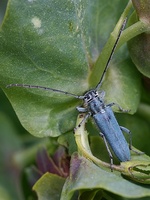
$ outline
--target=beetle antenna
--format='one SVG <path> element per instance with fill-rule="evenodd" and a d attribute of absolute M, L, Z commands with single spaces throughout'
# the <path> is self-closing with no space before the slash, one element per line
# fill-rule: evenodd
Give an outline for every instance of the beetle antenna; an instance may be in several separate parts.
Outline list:
<path fill-rule="evenodd" d="M 112 49 L 111 53 L 106 64 L 105 68 L 101 77 L 100 80 L 95 88 L 97 90 L 101 85 L 104 78 L 104 77 L 109 65 L 112 58 L 115 50 L 118 44 L 118 42 L 122 33 L 122 31 L 123 31 L 127 21 L 127 18 L 125 18 L 121 27 L 118 35 L 114 45 Z"/>
<path fill-rule="evenodd" d="M 29 88 L 33 88 L 47 90 L 59 93 L 62 93 L 69 96 L 72 96 L 78 99 L 82 99 L 85 97 L 83 96 L 79 96 L 71 93 L 56 89 L 46 87 L 42 86 L 38 86 L 26 84 L 11 84 L 6 86 L 7 88 L 12 87 L 20 87 Z"/>

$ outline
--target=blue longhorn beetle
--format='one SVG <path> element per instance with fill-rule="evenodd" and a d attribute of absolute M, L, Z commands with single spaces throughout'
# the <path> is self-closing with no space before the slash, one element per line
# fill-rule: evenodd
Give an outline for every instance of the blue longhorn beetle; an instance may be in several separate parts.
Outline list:
<path fill-rule="evenodd" d="M 113 163 L 113 157 L 109 147 L 110 146 L 113 151 L 118 159 L 122 162 L 124 162 L 130 160 L 130 151 L 132 148 L 131 132 L 126 128 L 119 125 L 117 121 L 111 108 L 112 106 L 116 105 L 119 109 L 119 110 L 124 112 L 128 112 L 128 110 L 125 110 L 121 108 L 118 104 L 114 103 L 112 103 L 105 105 L 104 100 L 105 93 L 103 90 L 99 95 L 97 91 L 99 87 L 100 88 L 109 64 L 111 60 L 120 37 L 122 32 L 123 31 L 126 24 L 127 19 L 125 19 L 121 27 L 117 38 L 110 55 L 100 80 L 95 88 L 85 93 L 83 96 L 79 96 L 71 93 L 56 89 L 39 86 L 24 84 L 11 84 L 6 87 L 18 87 L 33 88 L 37 88 L 65 94 L 71 96 L 72 96 L 78 99 L 82 99 L 84 102 L 83 107 L 77 107 L 77 110 L 82 113 L 87 113 L 87 114 L 80 124 L 79 124 L 77 128 L 80 127 L 83 122 L 84 121 L 91 116 L 94 120 L 97 126 L 100 131 L 100 135 L 103 139 L 105 143 L 110 159 L 110 164 L 112 167 Z M 129 147 L 122 132 L 123 131 L 129 134 L 130 136 Z"/>

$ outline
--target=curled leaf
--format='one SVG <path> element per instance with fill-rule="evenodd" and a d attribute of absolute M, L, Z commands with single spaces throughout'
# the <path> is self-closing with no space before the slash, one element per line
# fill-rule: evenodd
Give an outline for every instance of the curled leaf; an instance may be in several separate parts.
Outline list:
<path fill-rule="evenodd" d="M 137 182 L 139 182 L 145 184 L 150 184 L 150 161 L 131 161 L 127 162 L 121 163 L 121 167 L 122 165 L 126 170 L 121 173 L 127 176 L 133 180 Z"/>

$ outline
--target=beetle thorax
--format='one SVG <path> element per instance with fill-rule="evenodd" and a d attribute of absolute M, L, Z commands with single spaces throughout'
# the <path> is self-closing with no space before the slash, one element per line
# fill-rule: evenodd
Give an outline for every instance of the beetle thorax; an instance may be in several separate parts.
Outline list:
<path fill-rule="evenodd" d="M 101 112 L 102 109 L 103 111 L 104 106 L 103 97 L 104 96 L 100 94 L 100 96 L 96 90 L 92 90 L 88 92 L 84 95 L 84 106 L 87 107 L 88 107 L 88 109 L 92 114 L 96 114 L 97 112 Z"/>

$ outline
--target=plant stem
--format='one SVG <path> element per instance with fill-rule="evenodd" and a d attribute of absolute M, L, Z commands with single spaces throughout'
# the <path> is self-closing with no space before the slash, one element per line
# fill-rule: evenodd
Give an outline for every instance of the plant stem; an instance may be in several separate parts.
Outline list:
<path fill-rule="evenodd" d="M 92 70 L 91 77 L 90 75 L 89 81 L 91 86 L 94 87 L 99 81 L 99 77 L 101 77 L 105 67 L 108 59 L 111 53 L 113 47 L 116 41 L 118 35 L 118 31 L 119 31 L 124 21 L 124 20 L 127 16 L 132 6 L 132 2 L 130 1 L 129 1 L 121 16 L 116 25 L 107 42 L 104 47 L 95 64 Z M 122 37 L 121 36 L 118 46 L 122 45 L 125 41 L 121 42 L 122 41 Z M 117 48 L 118 50 L 118 47 Z"/>

